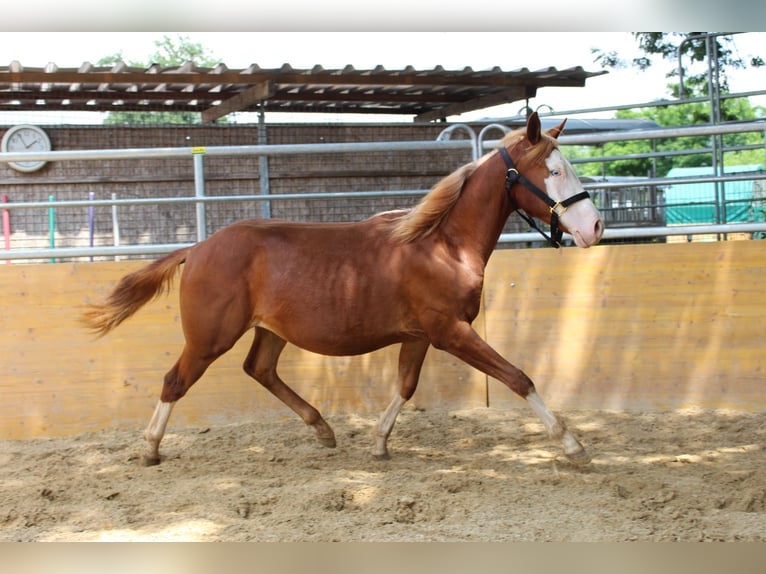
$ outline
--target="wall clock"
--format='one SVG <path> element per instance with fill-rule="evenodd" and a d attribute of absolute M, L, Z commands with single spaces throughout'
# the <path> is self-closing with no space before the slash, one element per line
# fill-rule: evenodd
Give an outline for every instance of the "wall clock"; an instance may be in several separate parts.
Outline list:
<path fill-rule="evenodd" d="M 24 124 L 14 126 L 8 129 L 3 136 L 0 146 L 0 151 L 17 153 L 26 152 L 45 152 L 51 150 L 51 143 L 49 137 L 40 127 Z M 9 167 L 21 172 L 31 172 L 41 169 L 47 162 L 44 160 L 36 160 L 32 161 L 24 161 L 8 162 Z"/>

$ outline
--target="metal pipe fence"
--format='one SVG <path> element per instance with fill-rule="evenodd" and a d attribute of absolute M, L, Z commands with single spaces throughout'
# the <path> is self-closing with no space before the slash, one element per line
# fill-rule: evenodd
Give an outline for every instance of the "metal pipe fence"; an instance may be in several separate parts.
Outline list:
<path fill-rule="evenodd" d="M 270 158 L 290 157 L 299 165 L 304 157 L 325 154 L 353 154 L 387 152 L 442 152 L 448 150 L 467 151 L 472 161 L 499 144 L 499 140 L 485 140 L 486 133 L 492 129 L 506 132 L 509 128 L 496 123 L 486 126 L 477 137 L 471 126 L 456 124 L 443 131 L 435 141 L 410 141 L 308 144 L 146 148 L 56 151 L 44 153 L 0 153 L 0 162 L 40 160 L 55 162 L 82 161 L 95 162 L 94 170 L 98 171 L 98 162 L 113 160 L 131 161 L 166 158 L 189 159 L 194 182 L 193 195 L 176 197 L 148 197 L 97 199 L 3 202 L 4 223 L 7 214 L 20 209 L 38 209 L 41 218 L 49 216 L 53 226 L 53 211 L 74 208 L 88 208 L 92 227 L 93 209 L 109 208 L 116 233 L 112 245 L 93 245 L 91 228 L 91 244 L 52 248 L 13 248 L 0 252 L 0 261 L 76 258 L 148 256 L 162 254 L 192 243 L 188 242 L 166 242 L 126 245 L 119 239 L 119 208 L 142 205 L 193 205 L 196 242 L 207 237 L 207 206 L 225 202 L 254 203 L 265 207 L 260 213 L 270 213 L 271 203 L 287 201 L 330 201 L 339 202 L 357 199 L 368 201 L 384 198 L 420 197 L 429 191 L 421 188 L 361 190 L 331 192 L 263 193 L 269 189 L 268 172 L 259 174 L 261 181 L 258 193 L 209 195 L 206 190 L 205 159 L 222 156 Z M 673 185 L 713 183 L 717 186 L 746 181 L 761 182 L 766 180 L 766 172 L 742 174 L 723 174 L 682 178 L 645 178 L 615 181 L 592 181 L 584 184 L 597 198 L 598 207 L 607 213 L 623 212 L 627 209 L 651 209 L 657 214 L 669 208 L 667 197 L 652 195 L 655 201 L 636 205 L 612 206 L 609 201 L 618 191 L 668 188 Z M 703 234 L 766 233 L 766 222 L 760 220 L 733 223 L 715 222 L 676 226 L 650 219 L 625 226 L 610 228 L 608 218 L 605 239 L 622 239 L 662 238 Z M 582 135 L 563 135 L 558 139 L 561 145 L 592 146 L 614 141 L 647 140 L 754 132 L 766 133 L 766 121 L 745 123 Z M 540 244 L 537 233 L 507 232 L 501 236 L 500 245 L 505 246 L 516 244 Z M 452 139 L 452 133 L 468 134 L 468 139 Z M 763 203 L 764 196 L 749 200 Z"/>
<path fill-rule="evenodd" d="M 0 259 L 22 260 L 45 259 L 51 258 L 60 259 L 102 257 L 126 257 L 140 255 L 163 255 L 179 249 L 193 245 L 193 243 L 174 243 L 170 244 L 89 247 L 28 249 L 15 250 L 3 253 Z M 717 225 L 690 225 L 667 227 L 655 227 L 612 229 L 606 229 L 603 240 L 647 238 L 702 235 L 766 233 L 766 222 L 752 223 Z M 502 233 L 497 244 L 501 246 L 521 243 L 526 244 L 541 244 L 540 235 L 536 232 Z M 573 242 L 572 236 L 565 233 L 564 241 Z"/>

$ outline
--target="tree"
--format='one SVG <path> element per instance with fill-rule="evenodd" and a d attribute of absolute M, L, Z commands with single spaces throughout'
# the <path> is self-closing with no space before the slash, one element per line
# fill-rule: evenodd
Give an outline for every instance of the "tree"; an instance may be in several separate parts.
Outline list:
<path fill-rule="evenodd" d="M 129 67 L 147 68 L 152 64 L 157 64 L 162 67 L 180 66 L 189 60 L 202 67 L 213 67 L 218 63 L 218 59 L 198 43 L 191 42 L 189 38 L 184 36 L 179 36 L 174 39 L 166 35 L 162 39 L 154 42 L 157 51 L 148 57 L 148 62 L 132 61 L 125 62 L 122 51 L 102 58 L 96 63 L 100 66 L 112 65 L 124 61 Z M 109 112 L 104 121 L 105 125 L 153 125 L 176 124 L 199 124 L 201 120 L 198 113 L 185 111 L 175 111 L 121 112 Z M 216 123 L 227 123 L 227 118 L 220 118 Z"/>
<path fill-rule="evenodd" d="M 595 58 L 603 67 L 622 68 L 631 66 L 643 70 L 654 64 L 652 56 L 657 55 L 673 63 L 665 77 L 678 79 L 678 50 L 682 52 L 684 93 L 686 98 L 709 94 L 707 66 L 700 72 L 699 64 L 707 60 L 706 37 L 697 33 L 633 33 L 645 55 L 627 62 L 615 53 L 594 49 Z M 661 139 L 652 144 L 649 140 L 606 143 L 597 150 L 580 149 L 576 153 L 580 158 L 647 154 L 656 151 L 709 150 L 712 144 L 709 136 Z M 691 167 L 711 165 L 711 153 L 707 152 L 695 154 L 669 155 L 657 158 L 637 158 L 612 161 L 608 165 L 608 175 L 644 177 L 648 175 L 663 175 L 673 167 Z M 635 110 L 621 110 L 615 113 L 617 118 L 647 118 L 664 127 L 672 127 L 711 123 L 710 103 L 697 101 Z M 716 58 L 715 65 L 718 70 L 718 88 L 721 93 L 728 93 L 729 89 L 726 74 L 726 69 L 763 66 L 764 62 L 759 56 L 752 57 L 748 65 L 734 53 L 731 36 L 716 36 L 710 38 Z M 758 106 L 752 106 L 746 98 L 721 99 L 718 122 L 743 121 L 763 117 L 766 110 Z M 726 165 L 762 164 L 762 150 L 745 150 L 725 153 Z M 753 133 L 723 135 L 721 142 L 724 148 L 737 145 L 762 144 L 762 134 Z M 604 168 L 602 164 L 586 162 L 581 171 L 586 175 L 601 175 Z M 667 90 L 676 98 L 679 94 L 679 83 L 670 83 Z"/>
<path fill-rule="evenodd" d="M 616 52 L 606 52 L 598 48 L 592 50 L 596 60 L 605 68 L 617 68 L 634 67 L 644 71 L 654 64 L 653 56 L 657 55 L 673 63 L 665 77 L 678 79 L 679 48 L 681 56 L 684 90 L 685 95 L 707 95 L 709 91 L 707 76 L 707 66 L 698 72 L 694 65 L 706 62 L 708 57 L 707 42 L 708 34 L 695 32 L 686 33 L 637 32 L 633 34 L 644 54 L 630 61 L 623 60 Z M 765 65 L 761 56 L 753 56 L 748 63 L 735 54 L 733 35 L 710 34 L 709 38 L 712 46 L 714 69 L 718 69 L 718 85 L 721 93 L 729 93 L 726 69 L 739 69 L 749 67 L 757 68 Z M 667 86 L 673 97 L 679 97 L 679 83 L 672 83 Z"/>
<path fill-rule="evenodd" d="M 685 150 L 705 150 L 695 154 L 671 154 L 656 158 L 630 158 L 610 161 L 606 169 L 608 175 L 644 177 L 651 175 L 662 176 L 674 167 L 694 167 L 711 165 L 710 136 L 667 138 L 653 141 L 642 140 L 607 142 L 597 148 L 578 148 L 569 152 L 572 159 L 579 159 L 647 154 L 654 152 L 677 152 Z M 667 105 L 638 110 L 618 110 L 616 117 L 622 119 L 648 118 L 664 128 L 703 123 L 709 122 L 709 106 L 702 101 L 677 105 Z M 758 145 L 759 149 L 731 151 L 725 153 L 725 165 L 750 165 L 763 163 L 763 136 L 756 132 L 723 135 L 722 148 L 750 145 Z M 747 99 L 732 100 L 727 108 L 733 119 L 744 121 L 766 116 L 766 109 L 759 106 L 752 106 Z M 583 175 L 599 176 L 604 174 L 605 168 L 600 162 L 583 163 L 579 169 Z"/>

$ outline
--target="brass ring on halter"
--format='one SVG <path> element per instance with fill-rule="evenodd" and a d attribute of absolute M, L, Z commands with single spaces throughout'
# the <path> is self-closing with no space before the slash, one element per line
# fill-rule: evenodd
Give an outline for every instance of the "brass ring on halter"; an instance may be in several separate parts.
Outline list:
<path fill-rule="evenodd" d="M 561 202 L 556 202 L 552 207 L 551 205 L 550 210 L 551 214 L 555 213 L 559 216 L 563 215 L 566 211 L 567 210 L 567 206 L 562 205 Z M 561 210 L 557 212 L 557 208 L 561 208 Z"/>

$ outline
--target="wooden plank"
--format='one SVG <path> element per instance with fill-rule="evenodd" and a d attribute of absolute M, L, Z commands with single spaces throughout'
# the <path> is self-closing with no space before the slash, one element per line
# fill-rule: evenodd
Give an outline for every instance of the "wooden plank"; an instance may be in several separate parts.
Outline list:
<path fill-rule="evenodd" d="M 240 111 L 255 103 L 271 98 L 276 92 L 276 87 L 273 81 L 269 80 L 265 80 L 247 88 L 243 91 L 226 99 L 218 104 L 202 111 L 201 115 L 203 123 L 209 123 L 230 113 Z"/>
<path fill-rule="evenodd" d="M 413 121 L 420 122 L 428 122 L 442 119 L 454 115 L 459 115 L 468 112 L 504 104 L 510 103 L 524 99 L 534 97 L 537 87 L 524 85 L 516 85 L 508 88 L 499 93 L 476 97 L 472 99 L 461 102 L 454 103 L 438 109 L 435 109 L 416 115 Z"/>
<path fill-rule="evenodd" d="M 669 409 L 690 406 L 765 410 L 766 357 L 763 352 L 766 341 L 766 307 L 762 290 L 766 282 L 766 244 L 758 241 L 661 245 L 603 246 L 584 251 L 575 249 L 496 252 L 488 269 L 486 292 L 488 341 L 532 378 L 545 399 L 556 408 Z M 498 381 L 489 381 L 490 403 L 494 406 L 519 406 L 519 402 Z"/>

